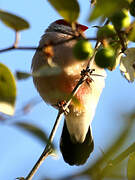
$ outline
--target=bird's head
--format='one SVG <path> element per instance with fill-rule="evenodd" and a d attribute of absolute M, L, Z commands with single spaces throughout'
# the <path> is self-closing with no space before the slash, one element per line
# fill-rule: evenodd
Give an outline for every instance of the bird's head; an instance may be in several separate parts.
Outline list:
<path fill-rule="evenodd" d="M 68 33 L 68 34 L 73 32 L 73 29 L 71 24 L 65 20 L 64 19 L 61 19 L 57 20 L 50 24 L 51 25 L 47 28 L 46 32 L 51 32 L 56 31 L 54 32 Z M 75 23 L 74 23 L 76 30 L 80 32 L 83 32 L 88 29 L 88 27 L 84 25 L 80 24 L 77 22 Z"/>

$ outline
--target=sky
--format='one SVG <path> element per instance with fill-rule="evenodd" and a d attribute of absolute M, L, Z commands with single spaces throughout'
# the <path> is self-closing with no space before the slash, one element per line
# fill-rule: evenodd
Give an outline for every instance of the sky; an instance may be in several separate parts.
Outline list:
<path fill-rule="evenodd" d="M 57 131 L 54 141 L 57 148 L 58 158 L 48 157 L 38 171 L 33 179 L 34 180 L 41 180 L 42 177 L 59 177 L 83 170 L 88 164 L 92 164 L 98 157 L 102 155 L 101 149 L 104 151 L 110 144 L 113 139 L 117 137 L 123 123 L 121 114 L 131 111 L 135 106 L 135 98 L 134 94 L 135 90 L 135 83 L 129 83 L 122 77 L 118 68 L 112 72 L 107 72 L 106 86 L 104 89 L 100 99 L 92 125 L 93 136 L 95 143 L 95 149 L 88 161 L 84 166 L 77 167 L 75 166 L 70 166 L 64 162 L 59 149 L 59 140 L 63 123 L 62 121 Z M 0 142 L 1 146 L 0 151 L 0 180 L 13 180 L 17 177 L 26 176 L 38 159 L 44 148 L 44 146 L 38 139 L 34 138 L 27 133 L 15 127 L 13 124 L 16 121 L 10 118 L 6 123 L 0 123 Z M 1 0 L 0 5 L 1 9 L 9 11 L 26 19 L 30 24 L 30 29 L 22 31 L 20 38 L 19 45 L 26 46 L 37 46 L 41 36 L 44 32 L 44 31 L 50 23 L 60 18 L 60 16 L 46 0 L 25 0 L 21 1 L 13 0 Z M 17 94 L 16 111 L 31 99 L 36 97 L 42 102 L 35 106 L 30 113 L 23 117 L 17 117 L 16 122 L 27 122 L 32 123 L 40 127 L 48 134 L 50 133 L 57 114 L 56 110 L 42 101 L 37 92 L 34 86 L 31 78 L 25 81 L 17 81 Z M 0 61 L 8 66 L 14 74 L 16 70 L 30 72 L 31 61 L 35 51 L 12 51 L 0 54 Z M 94 37 L 95 29 L 91 27 L 99 22 L 89 23 L 87 20 L 90 13 L 90 7 L 89 0 L 83 1 L 79 0 L 81 11 L 80 16 L 78 21 L 83 24 L 88 26 L 89 28 L 86 33 L 87 37 Z M 14 41 L 14 32 L 5 26 L 0 21 L 0 33 L 1 31 L 0 49 L 11 45 Z M 133 47 L 135 44 L 132 44 Z"/>

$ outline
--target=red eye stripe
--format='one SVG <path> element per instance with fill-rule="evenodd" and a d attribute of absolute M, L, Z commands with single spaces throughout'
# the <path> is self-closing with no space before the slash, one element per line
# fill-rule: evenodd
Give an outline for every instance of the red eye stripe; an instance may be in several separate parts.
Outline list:
<path fill-rule="evenodd" d="M 83 31 L 87 30 L 89 28 L 87 26 L 79 24 L 76 24 L 77 28 L 78 28 Z"/>
<path fill-rule="evenodd" d="M 57 20 L 54 22 L 60 25 L 63 25 L 71 27 L 71 26 L 72 25 L 63 19 L 59 19 L 61 20 Z M 83 31 L 87 30 L 89 28 L 87 26 L 76 23 L 76 27 Z"/>

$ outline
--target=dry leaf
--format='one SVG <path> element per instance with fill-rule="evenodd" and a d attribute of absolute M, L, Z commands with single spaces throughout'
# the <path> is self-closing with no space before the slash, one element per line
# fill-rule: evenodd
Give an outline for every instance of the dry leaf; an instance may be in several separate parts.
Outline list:
<path fill-rule="evenodd" d="M 135 78 L 135 48 L 130 48 L 125 51 L 126 56 L 125 57 L 121 57 L 120 64 L 120 70 L 124 75 L 127 80 L 131 82 L 133 82 Z"/>

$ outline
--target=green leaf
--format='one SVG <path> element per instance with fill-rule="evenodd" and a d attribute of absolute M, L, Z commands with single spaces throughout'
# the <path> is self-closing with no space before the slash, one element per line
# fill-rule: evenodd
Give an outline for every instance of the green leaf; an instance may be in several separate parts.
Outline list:
<path fill-rule="evenodd" d="M 125 57 L 121 57 L 120 64 L 120 70 L 124 75 L 127 80 L 131 82 L 133 82 L 135 78 L 135 48 L 128 48 L 125 52 L 126 56 Z"/>
<path fill-rule="evenodd" d="M 44 66 L 40 68 L 40 69 L 36 71 L 31 74 L 31 73 L 22 72 L 18 71 L 16 72 L 16 76 L 18 80 L 26 79 L 30 77 L 30 76 L 37 77 L 46 76 L 57 75 L 61 73 L 61 68 L 57 66 L 54 64 L 50 64 L 50 66 Z"/>
<path fill-rule="evenodd" d="M 16 85 L 15 80 L 13 75 L 9 69 L 4 64 L 0 63 L 0 112 L 10 115 L 13 115 L 14 113 L 15 104 L 16 96 Z"/>
<path fill-rule="evenodd" d="M 120 63 L 120 58 L 121 60 L 122 53 L 120 53 L 121 51 L 121 49 L 119 50 L 120 49 L 116 50 L 116 59 L 115 63 L 113 67 L 108 67 L 108 70 L 112 71 L 115 70 Z M 111 46 L 114 48 L 116 47 Z M 116 46 L 117 46 L 117 45 L 116 44 Z"/>
<path fill-rule="evenodd" d="M 51 66 L 44 66 L 42 67 L 38 70 L 32 73 L 32 76 L 37 77 L 46 76 L 57 75 L 61 73 L 61 68 L 57 66 L 49 67 Z"/>
<path fill-rule="evenodd" d="M 20 31 L 26 29 L 30 28 L 29 27 L 29 23 L 25 20 L 22 18 L 10 13 L 0 10 L 0 20 L 7 26 L 16 31 Z"/>
<path fill-rule="evenodd" d="M 32 124 L 20 122 L 18 122 L 14 124 L 16 126 L 30 133 L 42 141 L 43 144 L 44 142 L 44 144 L 48 142 L 48 140 L 47 135 L 42 131 L 44 130 L 42 130 L 38 127 Z"/>
<path fill-rule="evenodd" d="M 131 153 L 128 160 L 127 173 L 128 180 L 134 180 L 135 178 L 135 152 Z"/>
<path fill-rule="evenodd" d="M 80 174 L 85 175 L 89 175 L 91 178 L 91 175 L 95 175 L 95 177 L 99 177 L 96 179 L 102 179 L 100 178 L 106 176 L 106 172 L 108 174 L 111 169 L 112 169 L 114 164 L 111 163 L 114 162 L 112 159 L 112 156 L 116 156 L 116 155 L 121 148 L 124 143 L 125 143 L 128 136 L 130 132 L 134 122 L 134 116 L 128 116 L 126 120 L 125 126 L 124 127 L 117 139 L 114 140 L 114 144 L 113 142 L 110 147 L 97 161 L 95 161 L 93 165 L 89 167 Z M 115 160 L 116 162 L 115 162 L 116 164 L 120 163 L 122 161 L 118 160 L 120 161 L 118 162 L 116 158 Z M 105 165 L 106 163 L 106 167 Z"/>
<path fill-rule="evenodd" d="M 97 0 L 97 1 L 96 5 L 91 14 L 89 18 L 89 21 L 92 21 L 100 17 L 100 16 L 104 16 L 108 17 L 115 13 L 116 12 L 124 8 L 126 8 L 130 5 L 129 4 L 128 0 L 116 0 L 118 1 L 112 0 Z"/>
<path fill-rule="evenodd" d="M 18 80 L 21 80 L 29 78 L 31 75 L 32 74 L 24 72 L 16 71 L 16 76 Z"/>
<path fill-rule="evenodd" d="M 66 0 L 68 1 L 64 0 L 48 0 L 51 4 L 64 19 L 71 23 L 76 21 L 78 19 L 80 10 L 79 5 L 77 1 L 78 0 Z"/>

